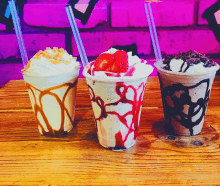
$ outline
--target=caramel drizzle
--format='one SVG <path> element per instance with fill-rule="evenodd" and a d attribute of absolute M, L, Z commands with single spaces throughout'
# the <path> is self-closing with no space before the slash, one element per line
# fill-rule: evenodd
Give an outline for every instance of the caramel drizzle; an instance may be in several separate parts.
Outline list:
<path fill-rule="evenodd" d="M 26 83 L 27 88 L 31 91 L 35 101 L 35 103 L 33 107 L 35 115 L 37 122 L 41 128 L 43 133 L 47 133 L 46 132 L 44 128 L 40 122 L 37 117 L 38 112 L 40 112 L 41 116 L 42 116 L 47 128 L 49 132 L 55 134 L 56 131 L 53 129 L 52 128 L 48 120 L 48 119 L 44 113 L 42 107 L 43 107 L 42 102 L 42 97 L 45 95 L 50 95 L 54 97 L 57 101 L 61 109 L 61 126 L 59 130 L 57 131 L 64 131 L 64 119 L 65 110 L 68 117 L 72 124 L 73 126 L 73 122 L 69 113 L 64 103 L 67 95 L 70 89 L 71 89 L 77 85 L 78 79 L 73 83 L 67 83 L 60 85 L 54 87 L 48 88 L 42 91 L 28 83 Z M 65 93 L 62 100 L 54 93 L 50 92 L 53 90 L 55 90 L 66 86 L 68 86 L 68 88 Z M 39 98 L 40 106 L 37 104 L 37 100 L 33 90 L 34 89 L 40 92 L 39 94 Z"/>

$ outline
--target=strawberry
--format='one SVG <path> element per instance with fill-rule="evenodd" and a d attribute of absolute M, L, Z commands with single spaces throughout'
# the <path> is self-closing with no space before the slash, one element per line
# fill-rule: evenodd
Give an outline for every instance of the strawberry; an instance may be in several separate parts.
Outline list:
<path fill-rule="evenodd" d="M 108 53 L 104 53 L 99 56 L 96 60 L 94 66 L 94 71 L 103 71 L 117 73 L 126 72 L 128 68 L 128 57 L 126 51 L 121 50 L 117 50 L 113 55 Z"/>
<path fill-rule="evenodd" d="M 107 71 L 112 64 L 114 60 L 114 56 L 113 58 L 112 54 L 104 53 L 100 55 L 99 55 L 97 59 L 96 60 L 95 64 L 94 65 L 94 70 L 97 71 Z"/>
<path fill-rule="evenodd" d="M 122 50 L 120 50 L 116 51 L 113 55 L 113 56 L 115 59 L 114 63 L 111 68 L 111 72 L 115 72 L 119 73 L 122 72 L 126 72 L 128 68 L 128 57 L 126 51 Z"/>

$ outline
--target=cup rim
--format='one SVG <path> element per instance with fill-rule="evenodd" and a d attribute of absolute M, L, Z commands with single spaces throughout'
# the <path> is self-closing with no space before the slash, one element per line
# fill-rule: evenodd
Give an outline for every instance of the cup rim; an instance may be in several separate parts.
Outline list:
<path fill-rule="evenodd" d="M 217 68 L 214 68 L 210 71 L 202 73 L 188 74 L 189 73 L 179 72 L 175 72 L 166 70 L 162 68 L 161 67 L 156 61 L 154 64 L 154 66 L 158 69 L 156 70 L 161 71 L 168 74 L 173 75 L 188 76 L 202 76 L 210 74 L 214 72 L 218 72 L 216 71 L 219 70 L 219 65 L 216 63 L 217 64 L 216 67 Z"/>
<path fill-rule="evenodd" d="M 126 75 L 126 78 L 122 77 L 111 77 L 111 79 L 109 78 L 102 77 L 92 76 L 86 72 L 84 73 L 83 71 L 83 76 L 84 74 L 85 78 L 95 81 L 104 82 L 124 82 L 137 81 L 139 80 L 148 78 L 150 76 L 145 76 L 136 78 L 128 77 Z"/>
<path fill-rule="evenodd" d="M 36 78 L 51 78 L 56 77 L 61 75 L 74 74 L 76 75 L 80 73 L 79 72 L 81 67 L 80 65 L 79 68 L 74 70 L 75 71 L 68 71 L 60 73 L 49 75 L 38 76 L 36 75 L 32 75 L 28 73 L 25 73 L 21 71 L 19 72 L 24 76 Z"/>
<path fill-rule="evenodd" d="M 91 80 L 95 81 L 104 82 L 126 82 L 137 81 L 143 79 L 147 79 L 149 76 L 153 71 L 149 74 L 145 76 L 139 77 L 128 76 L 118 77 L 111 77 L 113 76 L 109 77 L 111 78 L 107 77 L 93 76 L 87 73 L 88 69 L 88 67 L 91 62 L 89 63 L 84 67 L 83 72 L 84 77 Z"/>

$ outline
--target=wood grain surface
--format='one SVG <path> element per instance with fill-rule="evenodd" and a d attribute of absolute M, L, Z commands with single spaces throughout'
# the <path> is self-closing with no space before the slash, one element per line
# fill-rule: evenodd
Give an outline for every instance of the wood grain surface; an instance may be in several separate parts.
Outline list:
<path fill-rule="evenodd" d="M 117 152 L 105 149 L 99 144 L 95 130 L 95 125 L 88 90 L 85 79 L 79 79 L 77 90 L 77 103 L 75 121 L 76 127 L 63 138 L 47 137 L 39 134 L 26 88 L 23 80 L 12 80 L 0 89 L 0 185 L 196 185 L 200 186 L 215 185 L 220 185 L 220 141 L 219 137 L 220 127 L 219 123 L 220 119 L 220 103 L 219 99 L 220 87 L 220 76 L 216 76 L 211 93 L 204 126 L 201 134 L 190 137 L 176 136 L 165 131 L 163 116 L 163 111 L 159 85 L 157 77 L 150 77 L 146 87 L 141 117 L 139 134 L 136 145 L 125 151 Z"/>

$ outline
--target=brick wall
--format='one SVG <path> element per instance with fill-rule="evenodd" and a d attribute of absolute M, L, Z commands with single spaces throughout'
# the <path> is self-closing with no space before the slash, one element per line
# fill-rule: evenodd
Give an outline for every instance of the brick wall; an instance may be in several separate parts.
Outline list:
<path fill-rule="evenodd" d="M 151 44 L 143 2 L 139 1 L 119 1 L 101 0 L 96 4 L 95 8 L 86 25 L 82 25 L 78 19 L 77 23 L 80 29 L 82 39 L 88 56 L 95 56 L 115 45 L 125 45 L 136 44 L 138 53 L 144 55 L 153 55 L 153 50 Z M 203 11 L 218 0 L 164 0 L 163 2 L 157 3 L 152 3 L 152 7 L 158 34 L 161 50 L 163 53 L 174 54 L 180 51 L 186 51 L 192 49 L 208 54 L 218 54 L 220 50 L 220 46 L 213 33 L 209 30 L 207 21 L 201 17 Z M 38 50 L 43 49 L 47 46 L 55 46 L 65 48 L 74 55 L 78 55 L 77 48 L 73 37 L 71 31 L 64 7 L 68 0 L 28 0 L 24 7 L 22 29 L 24 36 L 25 45 L 26 45 L 29 57 L 32 57 Z M 0 59 L 20 59 L 20 54 L 16 38 L 14 33 L 7 33 L 4 25 L 0 24 Z"/>

